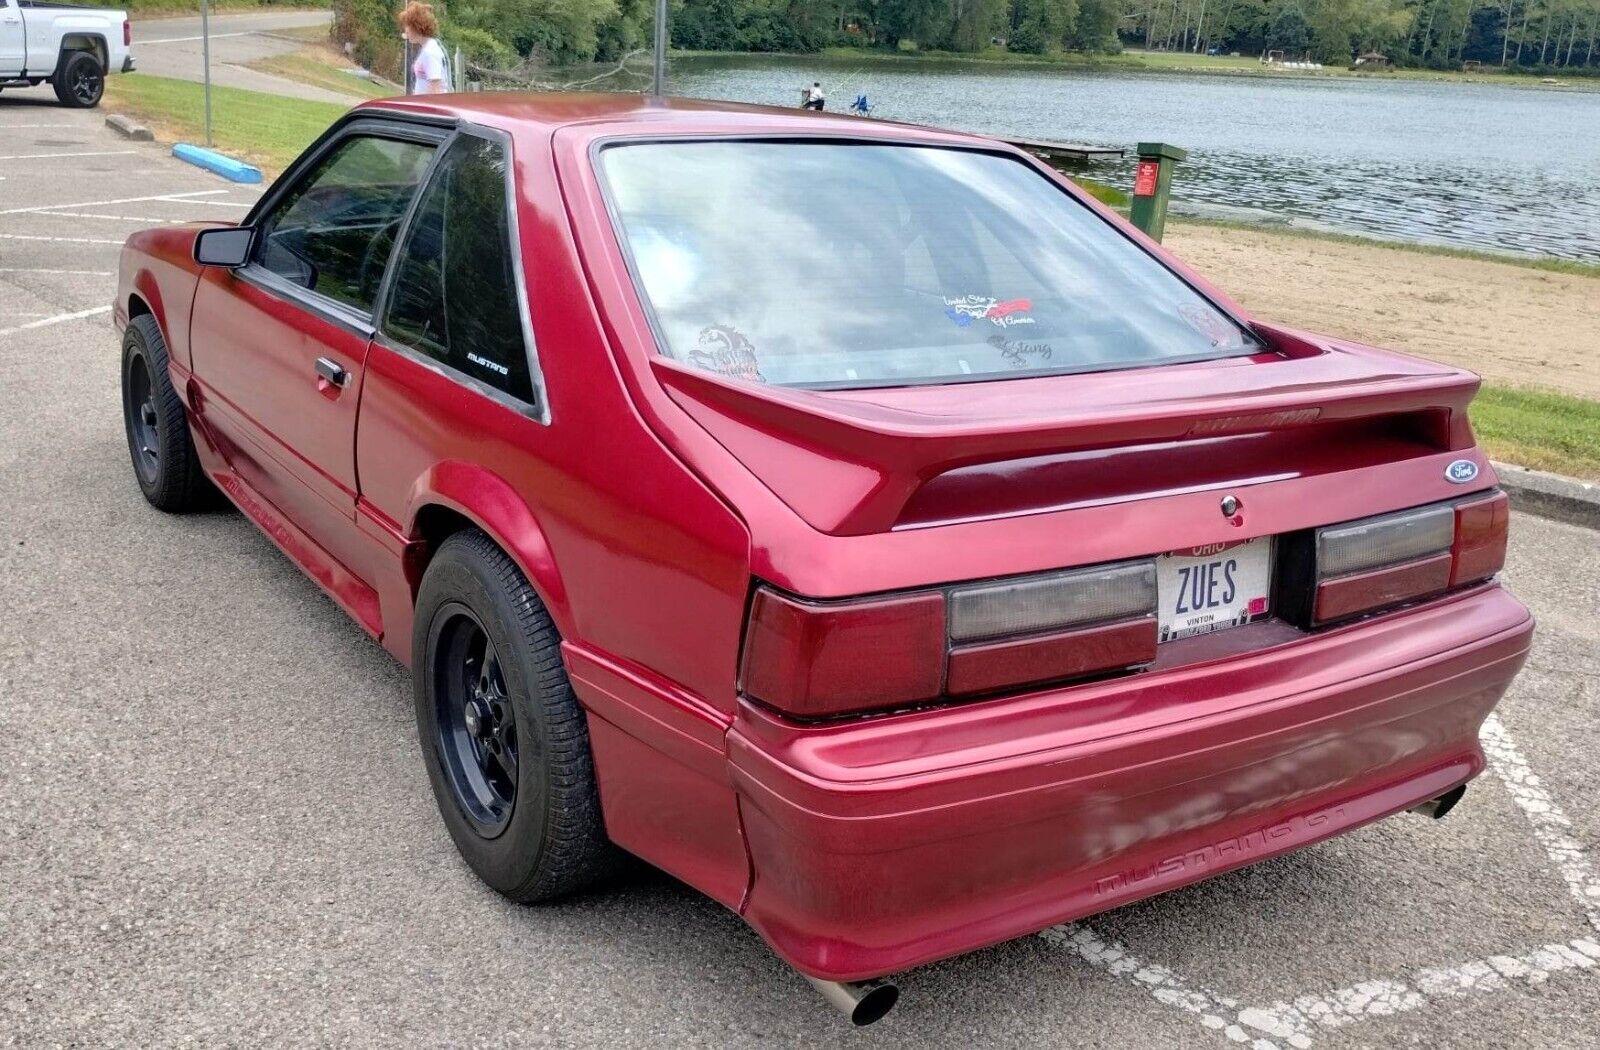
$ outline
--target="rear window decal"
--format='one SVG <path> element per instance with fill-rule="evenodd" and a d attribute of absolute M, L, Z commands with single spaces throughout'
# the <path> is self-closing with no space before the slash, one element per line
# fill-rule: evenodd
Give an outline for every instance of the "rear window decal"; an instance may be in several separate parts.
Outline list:
<path fill-rule="evenodd" d="M 1189 303 L 1178 306 L 1178 312 L 1192 328 L 1210 341 L 1213 346 L 1225 345 L 1237 339 L 1238 334 L 1231 322 L 1218 312 L 1205 305 L 1194 303 Z"/>
<path fill-rule="evenodd" d="M 696 345 L 688 354 L 689 362 L 696 367 L 723 375 L 755 382 L 765 382 L 754 346 L 743 333 L 729 325 L 714 325 L 703 328 L 699 334 Z"/>
<path fill-rule="evenodd" d="M 987 320 L 1000 328 L 1034 324 L 1035 320 L 1029 315 L 1033 307 L 1032 300 L 1025 298 L 1017 298 L 1002 300 L 988 296 L 969 295 L 954 298 L 948 297 L 943 298 L 946 316 L 959 327 L 966 328 L 976 320 Z"/>
<path fill-rule="evenodd" d="M 1053 348 L 1049 343 L 1012 340 L 998 334 L 990 336 L 987 340 L 988 344 L 998 350 L 1002 356 L 1011 364 L 1018 367 L 1030 365 L 1030 357 L 1040 361 L 1049 361 L 1053 355 Z"/>

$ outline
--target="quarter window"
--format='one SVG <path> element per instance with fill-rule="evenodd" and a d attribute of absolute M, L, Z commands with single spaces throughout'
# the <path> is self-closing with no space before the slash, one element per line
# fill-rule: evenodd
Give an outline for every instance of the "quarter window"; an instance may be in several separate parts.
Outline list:
<path fill-rule="evenodd" d="M 372 312 L 398 227 L 435 150 L 429 145 L 370 136 L 356 136 L 343 141 L 262 222 L 254 261 L 287 281 L 367 313 Z"/>
<path fill-rule="evenodd" d="M 508 214 L 508 152 L 501 142 L 463 133 L 448 147 L 422 197 L 400 254 L 391 300 L 381 329 L 387 337 L 524 402 L 536 402 L 524 321 L 525 304 L 518 280 Z"/>

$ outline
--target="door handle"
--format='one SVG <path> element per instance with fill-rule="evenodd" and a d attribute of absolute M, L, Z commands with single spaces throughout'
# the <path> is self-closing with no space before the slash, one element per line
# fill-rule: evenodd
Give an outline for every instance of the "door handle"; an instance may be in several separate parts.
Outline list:
<path fill-rule="evenodd" d="M 349 372 L 336 362 L 326 357 L 322 357 L 316 360 L 315 367 L 317 373 L 320 378 L 337 387 L 343 387 L 349 379 Z"/>

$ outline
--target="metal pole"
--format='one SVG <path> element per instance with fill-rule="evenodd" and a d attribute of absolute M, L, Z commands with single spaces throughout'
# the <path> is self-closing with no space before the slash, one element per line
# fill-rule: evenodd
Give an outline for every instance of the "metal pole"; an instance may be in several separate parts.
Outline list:
<path fill-rule="evenodd" d="M 207 147 L 213 146 L 213 132 L 210 51 L 209 46 L 209 0 L 201 0 L 202 37 L 204 76 L 204 96 L 205 138 Z"/>
<path fill-rule="evenodd" d="M 666 55 L 669 37 L 668 28 L 668 0 L 657 0 L 655 17 L 654 56 L 652 95 L 660 98 L 665 94 L 666 76 Z"/>

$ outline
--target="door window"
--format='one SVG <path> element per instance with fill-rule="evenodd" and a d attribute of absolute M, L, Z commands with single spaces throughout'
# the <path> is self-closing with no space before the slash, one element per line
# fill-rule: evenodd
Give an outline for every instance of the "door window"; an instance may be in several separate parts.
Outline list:
<path fill-rule="evenodd" d="M 260 225 L 255 262 L 290 282 L 366 313 L 372 312 L 398 227 L 435 149 L 431 145 L 370 136 L 354 136 L 342 142 L 267 215 Z"/>
<path fill-rule="evenodd" d="M 400 253 L 392 295 L 381 331 L 390 338 L 522 402 L 537 403 L 524 291 L 519 278 L 509 210 L 509 154 L 502 141 L 463 133 L 448 147 L 422 197 Z"/>

